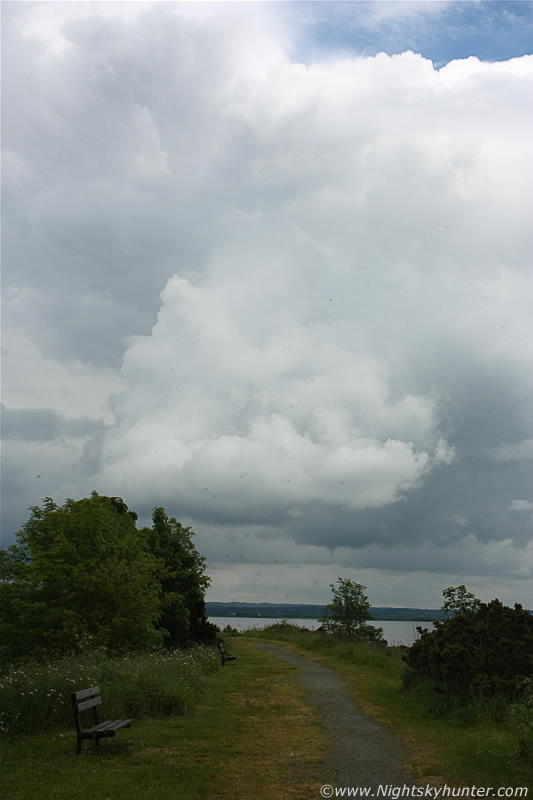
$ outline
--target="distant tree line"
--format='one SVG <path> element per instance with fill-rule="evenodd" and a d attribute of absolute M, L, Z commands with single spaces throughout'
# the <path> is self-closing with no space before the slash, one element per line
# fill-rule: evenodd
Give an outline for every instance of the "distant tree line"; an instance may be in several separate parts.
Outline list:
<path fill-rule="evenodd" d="M 300 619 L 317 619 L 325 612 L 326 606 L 314 604 L 281 603 L 225 602 L 207 601 L 206 606 L 208 617 L 225 617 L 232 616 L 244 618 L 255 617 L 261 618 Z M 384 621 L 432 621 L 445 618 L 446 614 L 442 610 L 430 609 L 386 607 L 379 607 L 371 606 L 369 610 L 370 619 Z"/>
<path fill-rule="evenodd" d="M 182 646 L 215 640 L 216 628 L 207 621 L 204 598 L 209 582 L 205 559 L 194 547 L 192 530 L 183 526 L 160 507 L 154 509 L 151 527 L 136 528 L 137 516 L 120 497 L 109 497 L 93 492 L 90 497 L 76 501 L 68 498 L 61 507 L 50 498 L 44 498 L 42 505 L 32 507 L 30 516 L 17 535 L 17 543 L 6 550 L 0 550 L 0 657 L 14 661 L 26 658 L 77 651 L 87 646 L 119 651 Z"/>

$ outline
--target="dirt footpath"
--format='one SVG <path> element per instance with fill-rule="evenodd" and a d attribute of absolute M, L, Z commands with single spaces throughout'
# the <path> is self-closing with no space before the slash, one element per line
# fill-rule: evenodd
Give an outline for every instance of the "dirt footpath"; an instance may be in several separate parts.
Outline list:
<path fill-rule="evenodd" d="M 342 677 L 335 671 L 301 656 L 295 655 L 276 645 L 261 643 L 258 647 L 298 668 L 306 704 L 316 711 L 329 734 L 330 742 L 329 766 L 324 768 L 323 783 L 338 787 L 369 787 L 375 797 L 379 785 L 383 787 L 379 796 L 384 796 L 385 786 L 413 786 L 414 780 L 405 767 L 406 759 L 403 749 L 392 733 L 360 712 L 351 700 Z"/>

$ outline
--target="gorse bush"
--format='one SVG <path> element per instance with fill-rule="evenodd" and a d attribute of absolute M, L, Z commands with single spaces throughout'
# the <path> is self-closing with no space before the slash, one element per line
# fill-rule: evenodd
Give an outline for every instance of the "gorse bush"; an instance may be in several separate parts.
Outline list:
<path fill-rule="evenodd" d="M 297 625 L 286 620 L 282 620 L 271 624 L 265 627 L 253 627 L 243 632 L 244 636 L 250 636 L 257 638 L 276 639 L 282 641 L 290 641 L 296 636 L 301 636 L 305 637 L 312 633 L 309 629 Z"/>
<path fill-rule="evenodd" d="M 515 696 L 522 680 L 533 673 L 533 616 L 517 604 L 512 608 L 504 606 L 500 601 L 494 600 L 487 604 L 481 603 L 478 608 L 466 610 L 443 622 L 437 622 L 433 631 L 419 629 L 420 637 L 411 647 L 405 660 L 408 668 L 406 683 L 411 684 L 417 680 L 430 680 L 438 692 L 448 695 L 460 695 L 467 697 Z"/>
<path fill-rule="evenodd" d="M 217 671 L 220 665 L 220 658 L 216 647 L 196 646 L 187 650 L 163 651 L 126 656 L 110 657 L 101 653 L 80 655 L 39 663 L 31 663 L 6 670 L 0 676 L 0 736 L 8 737 L 24 735 L 67 726 L 72 727 L 73 721 L 70 694 L 74 691 L 96 685 L 100 686 L 105 714 L 110 718 L 129 716 L 137 718 L 187 714 L 195 704 L 205 675 Z"/>

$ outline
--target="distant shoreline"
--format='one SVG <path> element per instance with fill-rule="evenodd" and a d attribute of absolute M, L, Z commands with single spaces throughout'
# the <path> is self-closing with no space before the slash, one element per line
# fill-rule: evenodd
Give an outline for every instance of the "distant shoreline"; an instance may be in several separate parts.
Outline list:
<path fill-rule="evenodd" d="M 224 617 L 249 618 L 314 619 L 318 618 L 325 612 L 325 606 L 309 604 L 285 604 L 234 602 L 222 602 L 212 601 L 206 603 L 206 613 L 209 618 Z M 432 621 L 446 619 L 446 614 L 440 609 L 401 608 L 389 607 L 370 607 L 371 618 L 377 621 Z"/>

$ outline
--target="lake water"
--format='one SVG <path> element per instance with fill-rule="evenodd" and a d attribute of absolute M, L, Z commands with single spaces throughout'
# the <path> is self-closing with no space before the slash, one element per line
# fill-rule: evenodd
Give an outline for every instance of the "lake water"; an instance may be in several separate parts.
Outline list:
<path fill-rule="evenodd" d="M 383 621 L 373 620 L 369 623 L 383 629 L 383 634 L 389 645 L 405 645 L 410 646 L 418 636 L 416 630 L 417 625 L 431 630 L 433 626 L 432 622 L 402 621 Z M 229 624 L 240 632 L 254 628 L 263 628 L 276 622 L 280 622 L 282 618 L 270 618 L 220 617 L 211 617 L 210 621 L 218 626 L 221 630 Z M 314 630 L 321 626 L 317 619 L 291 619 L 287 622 Z"/>

